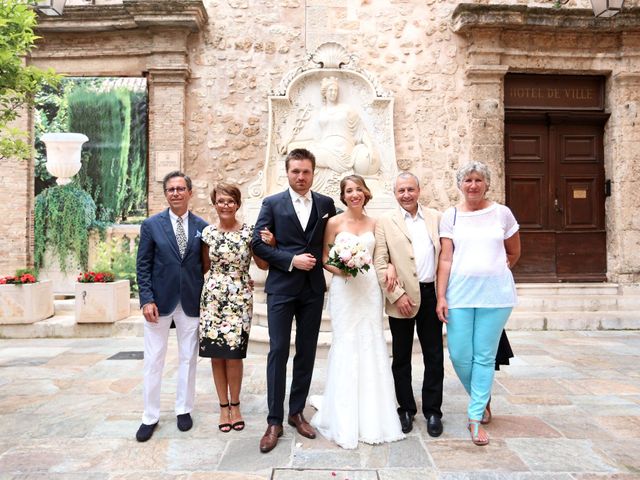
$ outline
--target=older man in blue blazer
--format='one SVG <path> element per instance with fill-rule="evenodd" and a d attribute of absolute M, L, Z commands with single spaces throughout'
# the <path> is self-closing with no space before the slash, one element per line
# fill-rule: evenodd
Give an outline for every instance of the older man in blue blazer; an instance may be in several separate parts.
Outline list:
<path fill-rule="evenodd" d="M 267 305 L 270 348 L 267 360 L 268 427 L 260 442 L 260 450 L 266 454 L 276 446 L 279 437 L 283 434 L 284 404 L 286 385 L 286 374 L 293 318 L 296 318 L 296 352 L 293 363 L 293 376 L 290 390 L 288 423 L 302 435 L 309 438 L 315 438 L 315 431 L 304 418 L 303 412 L 312 377 L 326 286 L 322 266 L 322 252 L 324 231 L 328 218 L 337 213 L 332 198 L 311 191 L 315 167 L 315 156 L 307 149 L 294 149 L 288 154 L 285 163 L 289 187 L 286 191 L 265 198 L 255 226 L 252 246 L 254 253 L 269 263 L 269 272 L 265 285 L 267 296 Z M 275 236 L 276 246 L 271 246 L 263 241 L 261 237 L 268 230 Z"/>
<path fill-rule="evenodd" d="M 161 383 L 171 323 L 175 323 L 179 350 L 179 361 L 175 408 L 178 429 L 185 432 L 192 427 L 191 413 L 194 404 L 199 322 L 199 303 L 203 282 L 201 254 L 201 232 L 207 224 L 204 220 L 188 211 L 189 202 L 192 196 L 192 180 L 182 172 L 175 171 L 164 176 L 163 187 L 169 208 L 145 220 L 141 226 L 137 262 L 137 275 L 140 303 L 145 320 L 144 327 L 144 411 L 141 424 L 136 435 L 138 441 L 143 442 L 150 439 L 158 423 L 160 412 L 160 397 Z"/>

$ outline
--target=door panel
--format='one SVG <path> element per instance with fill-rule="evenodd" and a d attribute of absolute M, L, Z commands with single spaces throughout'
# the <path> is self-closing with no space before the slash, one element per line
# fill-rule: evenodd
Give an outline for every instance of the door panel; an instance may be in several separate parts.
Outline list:
<path fill-rule="evenodd" d="M 549 152 L 548 135 L 548 126 L 544 123 L 505 124 L 506 203 L 513 212 L 521 227 L 522 255 L 514 271 L 517 281 L 527 277 L 531 281 L 556 281 L 555 236 L 554 230 L 550 229 L 549 210 L 549 182 L 548 159 Z"/>
<path fill-rule="evenodd" d="M 579 115 L 538 115 L 510 120 L 508 116 L 505 126 L 505 154 L 506 200 L 521 226 L 522 256 L 513 273 L 518 281 L 606 281 L 606 240 L 604 222 L 603 122 L 594 122 L 592 117 L 582 122 Z"/>
<path fill-rule="evenodd" d="M 561 232 L 556 234 L 557 256 L 557 276 L 562 281 L 606 281 L 606 238 L 603 232 Z"/>
<path fill-rule="evenodd" d="M 535 230 L 543 229 L 546 222 L 544 213 L 540 207 L 545 201 L 547 194 L 547 190 L 544 186 L 545 180 L 542 175 L 522 175 L 511 175 L 507 183 L 508 187 L 507 196 L 511 200 L 510 205 L 520 225 L 528 229 Z"/>
<path fill-rule="evenodd" d="M 596 190 L 596 179 L 592 178 L 576 177 L 568 178 L 564 177 L 563 182 L 564 198 L 563 203 L 565 206 L 564 225 L 566 230 L 585 229 L 597 229 L 598 196 Z"/>

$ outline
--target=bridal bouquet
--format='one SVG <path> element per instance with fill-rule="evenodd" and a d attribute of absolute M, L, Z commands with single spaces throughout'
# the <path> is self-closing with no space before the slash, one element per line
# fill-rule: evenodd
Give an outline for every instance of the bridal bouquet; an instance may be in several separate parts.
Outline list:
<path fill-rule="evenodd" d="M 366 247 L 360 243 L 354 238 L 350 239 L 343 236 L 337 240 L 335 244 L 330 244 L 329 258 L 326 264 L 334 266 L 352 277 L 356 277 L 357 274 L 369 270 L 372 262 L 372 259 Z"/>

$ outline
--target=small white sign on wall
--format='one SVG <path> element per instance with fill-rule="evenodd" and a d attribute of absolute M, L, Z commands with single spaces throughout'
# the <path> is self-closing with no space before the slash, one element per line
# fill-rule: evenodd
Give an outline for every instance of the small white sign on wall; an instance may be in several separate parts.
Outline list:
<path fill-rule="evenodd" d="M 155 180 L 158 182 L 162 182 L 165 175 L 173 171 L 180 170 L 181 158 L 181 151 L 159 151 L 155 153 Z"/>

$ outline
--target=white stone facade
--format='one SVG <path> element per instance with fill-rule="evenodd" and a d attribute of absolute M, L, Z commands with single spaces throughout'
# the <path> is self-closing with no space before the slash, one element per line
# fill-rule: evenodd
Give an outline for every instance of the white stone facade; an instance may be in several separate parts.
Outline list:
<path fill-rule="evenodd" d="M 247 197 L 250 185 L 264 169 L 269 143 L 269 97 L 288 72 L 304 63 L 308 54 L 327 41 L 338 42 L 358 57 L 359 66 L 371 72 L 393 99 L 393 123 L 397 169 L 411 171 L 420 177 L 424 204 L 443 210 L 459 198 L 453 177 L 456 167 L 472 158 L 487 162 L 495 172 L 491 197 L 504 201 L 504 77 L 507 72 L 593 74 L 606 75 L 605 111 L 611 114 L 605 130 L 605 169 L 615 188 L 606 203 L 608 280 L 626 285 L 640 282 L 640 217 L 636 214 L 640 196 L 632 184 L 640 171 L 640 118 L 640 0 L 626 0 L 623 13 L 608 21 L 593 18 L 588 0 L 572 1 L 558 9 L 552 8 L 553 2 L 477 2 L 466 4 L 444 0 L 150 0 L 96 1 L 94 5 L 72 0 L 61 18 L 41 18 L 39 46 L 29 60 L 33 65 L 50 66 L 68 75 L 148 75 L 150 114 L 149 205 L 152 214 L 166 205 L 154 172 L 157 154 L 177 151 L 180 165 L 195 181 L 194 212 L 212 220 L 209 192 L 221 180 L 237 183 Z M 8 272 L 31 261 L 30 211 L 33 202 L 31 165 L 3 165 L 3 183 L 11 182 L 15 193 L 0 209 L 3 217 L 16 217 L 0 252 L 0 271 Z"/>

